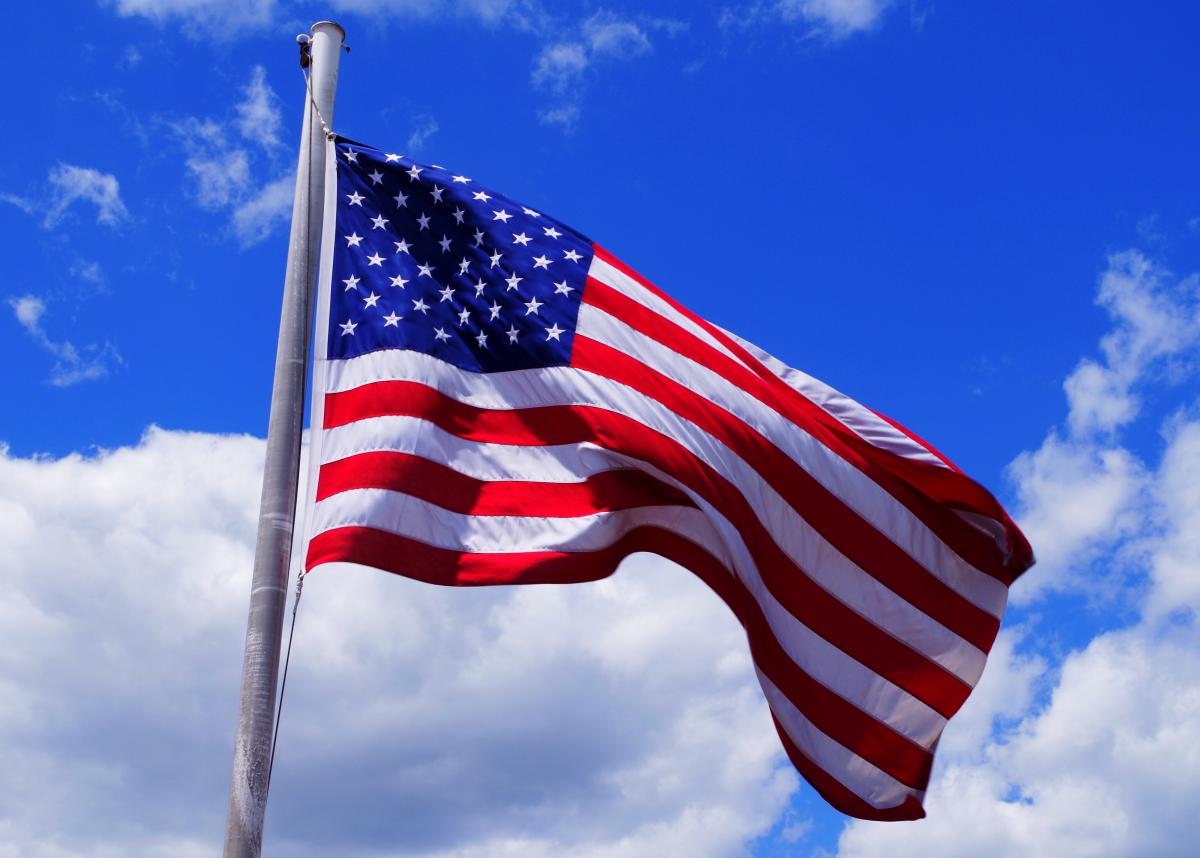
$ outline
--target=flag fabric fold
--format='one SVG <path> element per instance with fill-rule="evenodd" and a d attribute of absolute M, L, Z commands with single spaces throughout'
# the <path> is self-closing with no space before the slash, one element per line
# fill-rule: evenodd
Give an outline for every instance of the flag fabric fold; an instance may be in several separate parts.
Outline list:
<path fill-rule="evenodd" d="M 785 750 L 800 773 L 836 808 L 857 818 L 919 819 L 938 737 L 979 679 L 1005 609 L 1008 586 L 1034 561 L 1027 541 L 994 498 L 929 445 L 902 427 L 694 314 L 575 229 L 452 171 L 339 138 L 331 143 L 314 391 L 313 478 L 306 568 L 347 561 L 442 585 L 561 583 L 603 579 L 631 552 L 651 551 L 687 567 L 722 598 L 744 626 L 757 673 Z"/>

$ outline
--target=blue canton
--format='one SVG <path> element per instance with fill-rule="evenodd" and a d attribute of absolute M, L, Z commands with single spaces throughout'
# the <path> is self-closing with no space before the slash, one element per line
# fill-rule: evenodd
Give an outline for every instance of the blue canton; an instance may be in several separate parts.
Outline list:
<path fill-rule="evenodd" d="M 399 348 L 423 352 L 470 371 L 489 372 L 568 364 L 592 248 L 590 240 L 550 217 L 487 189 L 465 176 L 337 138 L 338 196 L 328 339 L 328 358 L 347 358 L 382 349 Z"/>

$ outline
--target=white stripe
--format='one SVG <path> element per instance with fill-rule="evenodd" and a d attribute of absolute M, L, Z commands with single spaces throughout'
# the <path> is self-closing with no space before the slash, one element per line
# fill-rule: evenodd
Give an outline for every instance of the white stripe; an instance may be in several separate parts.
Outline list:
<path fill-rule="evenodd" d="M 832 739 L 815 727 L 760 670 L 758 676 L 768 703 L 787 734 L 809 759 L 855 794 L 874 807 L 881 809 L 900 806 L 908 795 L 922 796 L 921 792 L 910 788 L 896 780 L 890 775 Z"/>
<path fill-rule="evenodd" d="M 925 447 L 861 404 L 808 374 L 789 366 L 753 344 L 721 328 L 725 333 L 788 385 L 864 439 L 875 446 L 906 458 L 921 461 L 944 468 L 950 468 L 945 462 Z"/>
<path fill-rule="evenodd" d="M 628 466 L 616 462 L 606 448 L 590 443 L 534 446 L 487 443 L 461 438 L 420 417 L 390 415 L 362 420 L 347 425 L 326 430 L 323 448 L 326 463 L 367 452 L 393 452 L 417 455 L 445 464 L 459 472 L 482 481 L 512 480 L 557 483 L 576 483 L 587 475 Z"/>
<path fill-rule="evenodd" d="M 861 470 L 842 458 L 801 427 L 707 367 L 672 350 L 594 306 L 584 305 L 580 310 L 577 334 L 607 344 L 680 382 L 711 403 L 732 414 L 770 440 L 830 492 L 898 545 L 934 576 L 981 609 L 1001 617 L 1007 600 L 1007 588 L 1002 582 L 976 569 L 950 548 L 913 513 Z"/>
<path fill-rule="evenodd" d="M 744 362 L 700 325 L 678 310 L 660 296 L 642 286 L 638 281 L 598 257 L 594 257 L 587 275 L 605 284 L 641 305 L 664 317 L 686 331 L 694 335 L 710 346 L 741 365 L 746 366 Z M 587 300 L 585 291 L 583 301 Z"/>
<path fill-rule="evenodd" d="M 644 507 L 565 518 L 540 516 L 476 515 L 454 512 L 410 495 L 384 489 L 354 489 L 333 495 L 317 503 L 314 518 L 314 533 L 345 527 L 366 527 L 409 538 L 430 545 L 459 552 L 482 553 L 515 553 L 545 551 L 596 551 L 608 546 L 639 525 L 653 525 L 672 530 L 705 533 L 703 514 L 694 508 L 677 506 Z"/>
<path fill-rule="evenodd" d="M 387 378 L 406 378 L 428 385 L 457 400 L 480 408 L 515 409 L 553 404 L 602 404 L 605 409 L 630 416 L 678 442 L 737 486 L 767 529 L 776 536 L 781 548 L 817 583 L 857 613 L 973 686 L 986 663 L 982 652 L 863 573 L 815 533 L 749 465 L 719 441 L 650 398 L 614 381 L 567 367 L 559 367 L 480 375 L 466 372 L 418 352 L 381 351 L 343 361 L 330 362 L 330 383 L 340 390 Z"/>

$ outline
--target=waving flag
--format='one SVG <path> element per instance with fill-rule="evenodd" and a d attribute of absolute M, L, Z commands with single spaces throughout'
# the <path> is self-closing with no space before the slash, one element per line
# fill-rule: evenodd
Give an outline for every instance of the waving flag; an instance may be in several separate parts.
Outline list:
<path fill-rule="evenodd" d="M 1032 563 L 1031 547 L 992 496 L 910 432 L 689 311 L 574 229 L 453 172 L 338 138 L 332 145 L 325 242 L 314 403 L 315 496 L 310 511 L 307 569 L 329 562 L 352 562 L 444 585 L 574 582 L 604 578 L 632 551 L 655 552 L 692 570 L 725 601 L 744 626 L 758 676 L 787 754 L 806 780 L 841 812 L 867 819 L 919 819 L 937 739 L 979 679 L 1005 607 L 1008 585 Z"/>

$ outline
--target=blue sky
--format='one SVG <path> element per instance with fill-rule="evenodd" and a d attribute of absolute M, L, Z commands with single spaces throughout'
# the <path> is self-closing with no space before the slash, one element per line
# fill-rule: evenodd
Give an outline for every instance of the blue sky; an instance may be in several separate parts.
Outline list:
<path fill-rule="evenodd" d="M 348 137 L 458 169 L 581 230 L 705 316 L 916 430 L 994 490 L 1022 520 L 1043 562 L 1018 583 L 1002 638 L 974 701 L 947 732 L 925 823 L 895 826 L 847 824 L 793 779 L 779 754 L 737 633 L 707 594 L 659 563 L 566 593 L 443 593 L 367 572 L 314 581 L 301 628 L 302 660 L 286 720 L 268 833 L 281 854 L 450 855 L 1184 854 L 1200 785 L 1200 631 L 1200 412 L 1196 411 L 1200 226 L 1194 3 L 975 4 L 865 0 L 545 4 L 532 0 L 337 0 L 327 5 L 256 0 L 78 0 L 67 9 L 26 3 L 7 12 L 14 38 L 2 92 L 11 120 L 0 144 L 0 360 L 11 367 L 0 437 L 0 547 L 14 563 L 0 574 L 0 638 L 15 655 L 0 661 L 0 755 L 24 762 L 0 777 L 0 855 L 213 854 L 223 822 L 229 744 L 303 90 L 292 36 L 328 16 L 348 29 L 334 126 Z M 595 634 L 567 645 L 529 630 Z M 650 656 L 672 657 L 665 679 Z M 94 670 L 67 665 L 86 653 Z"/>

